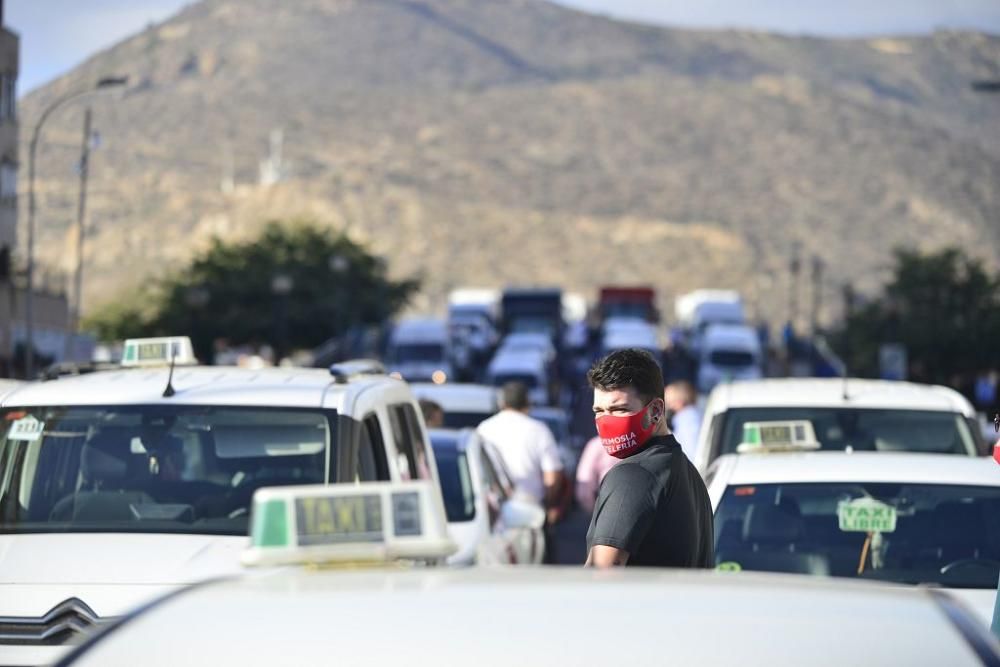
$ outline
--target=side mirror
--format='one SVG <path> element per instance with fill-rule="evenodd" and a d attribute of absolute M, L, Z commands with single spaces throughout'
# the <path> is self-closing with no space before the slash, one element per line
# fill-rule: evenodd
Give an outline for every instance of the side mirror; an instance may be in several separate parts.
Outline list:
<path fill-rule="evenodd" d="M 501 508 L 500 517 L 506 527 L 521 529 L 538 529 L 543 526 L 545 519 L 545 511 L 537 505 L 513 498 L 504 502 Z"/>

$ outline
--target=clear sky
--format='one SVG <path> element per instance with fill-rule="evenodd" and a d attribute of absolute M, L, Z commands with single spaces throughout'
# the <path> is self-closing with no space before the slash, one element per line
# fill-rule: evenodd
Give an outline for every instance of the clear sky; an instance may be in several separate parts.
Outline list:
<path fill-rule="evenodd" d="M 562 4 L 618 17 L 678 26 L 715 28 L 738 27 L 790 33 L 841 36 L 926 33 L 938 28 L 958 28 L 1000 33 L 1000 0 L 559 0 Z M 21 70 L 18 88 L 21 95 L 70 69 L 91 54 L 120 40 L 154 22 L 167 18 L 192 0 L 5 0 L 5 23 L 21 35 Z"/>

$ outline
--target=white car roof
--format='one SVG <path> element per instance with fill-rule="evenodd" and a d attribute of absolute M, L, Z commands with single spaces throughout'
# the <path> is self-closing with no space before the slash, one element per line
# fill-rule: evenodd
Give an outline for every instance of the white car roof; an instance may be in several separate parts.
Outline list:
<path fill-rule="evenodd" d="M 807 452 L 803 453 L 785 453 L 728 455 L 721 457 L 714 463 L 729 485 L 788 483 L 878 482 L 891 483 L 963 485 L 1000 487 L 1000 466 L 991 458 L 941 454 L 871 452 Z"/>
<path fill-rule="evenodd" d="M 914 587 L 898 587 L 790 576 L 645 569 L 605 571 L 581 568 L 497 568 L 330 571 L 287 568 L 197 587 L 147 610 L 97 641 L 74 665 L 134 665 L 138 654 L 147 666 L 227 662 L 244 665 L 321 664 L 330 660 L 349 665 L 388 665 L 412 660 L 447 665 L 463 664 L 474 654 L 477 663 L 488 667 L 526 660 L 533 664 L 589 665 L 670 663 L 683 664 L 799 664 L 824 665 L 881 664 L 946 664 L 950 666 L 983 664 L 943 611 L 934 592 Z M 608 616 L 627 615 L 627 635 L 608 635 Z M 497 625 L 497 610 L 517 610 L 503 615 L 502 625 Z M 761 631 L 761 619 L 766 619 L 770 632 Z M 553 637 L 574 637 L 575 641 L 555 641 Z M 984 651 L 995 650 L 987 638 Z"/>
<path fill-rule="evenodd" d="M 323 369 L 279 368 L 249 369 L 219 366 L 179 367 L 175 369 L 172 383 L 176 393 L 170 398 L 163 397 L 169 373 L 169 368 L 139 368 L 105 371 L 42 382 L 27 383 L 1 400 L 4 407 L 114 405 L 202 405 L 308 407 L 339 409 L 345 394 L 350 391 L 361 391 L 369 387 L 390 386 L 406 387 L 402 382 L 383 376 L 365 376 L 337 385 L 329 372 Z"/>
<path fill-rule="evenodd" d="M 526 373 L 536 375 L 543 373 L 545 366 L 545 359 L 543 353 L 534 351 L 505 352 L 501 351 L 494 358 L 489 365 L 489 372 L 493 374 L 504 373 Z"/>
<path fill-rule="evenodd" d="M 846 382 L 848 399 L 844 398 L 845 380 L 837 378 L 782 378 L 731 382 L 718 385 L 710 395 L 706 407 L 706 414 L 715 415 L 731 408 L 752 407 L 838 407 L 900 409 L 958 412 L 970 417 L 976 414 L 970 403 L 957 392 L 946 387 L 893 381 L 850 379 Z"/>
<path fill-rule="evenodd" d="M 496 387 L 486 385 L 457 383 L 437 385 L 429 383 L 410 383 L 411 390 L 417 398 L 431 400 L 439 404 L 445 412 L 478 412 L 491 413 L 498 411 L 498 391 Z"/>

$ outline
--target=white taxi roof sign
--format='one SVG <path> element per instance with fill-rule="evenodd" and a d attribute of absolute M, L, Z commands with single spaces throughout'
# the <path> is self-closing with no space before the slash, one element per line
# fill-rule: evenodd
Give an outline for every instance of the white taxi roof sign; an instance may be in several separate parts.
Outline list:
<path fill-rule="evenodd" d="M 196 365 L 197 361 L 190 338 L 186 336 L 130 339 L 125 341 L 122 356 L 121 364 L 128 367 L 143 366 L 167 366 L 172 362 L 178 365 Z"/>
<path fill-rule="evenodd" d="M 456 551 L 457 547 L 449 537 L 443 509 L 429 481 L 367 483 L 354 485 L 304 485 L 258 489 L 254 494 L 249 547 L 242 556 L 243 564 L 249 566 L 370 562 L 387 562 L 396 560 L 441 561 Z"/>
<path fill-rule="evenodd" d="M 779 451 L 814 450 L 820 449 L 820 444 L 816 438 L 814 428 L 810 420 L 783 420 L 777 421 L 748 422 L 743 425 L 743 436 L 741 444 L 737 448 L 737 453 L 758 453 Z"/>

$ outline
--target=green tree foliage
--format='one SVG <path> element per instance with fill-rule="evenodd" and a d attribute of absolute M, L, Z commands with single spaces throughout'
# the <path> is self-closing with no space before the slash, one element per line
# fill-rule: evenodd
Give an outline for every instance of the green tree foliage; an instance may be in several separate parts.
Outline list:
<path fill-rule="evenodd" d="M 190 335 L 199 358 L 211 359 L 214 340 L 223 339 L 234 345 L 267 343 L 281 351 L 312 348 L 356 325 L 383 323 L 403 306 L 420 285 L 417 280 L 391 281 L 386 275 L 384 263 L 348 238 L 308 223 L 285 224 L 270 222 L 258 239 L 242 243 L 227 243 L 217 240 L 186 269 L 94 314 L 85 324 L 103 340 L 159 335 Z"/>
<path fill-rule="evenodd" d="M 968 257 L 958 248 L 950 248 L 928 255 L 906 250 L 896 250 L 894 276 L 880 297 L 854 310 L 848 315 L 844 327 L 835 337 L 835 344 L 843 354 L 850 370 L 854 375 L 873 376 L 878 375 L 878 349 L 882 343 L 901 343 L 907 347 L 911 380 L 963 385 L 976 373 L 1000 367 L 1000 280 L 985 269 L 982 262 Z"/>

